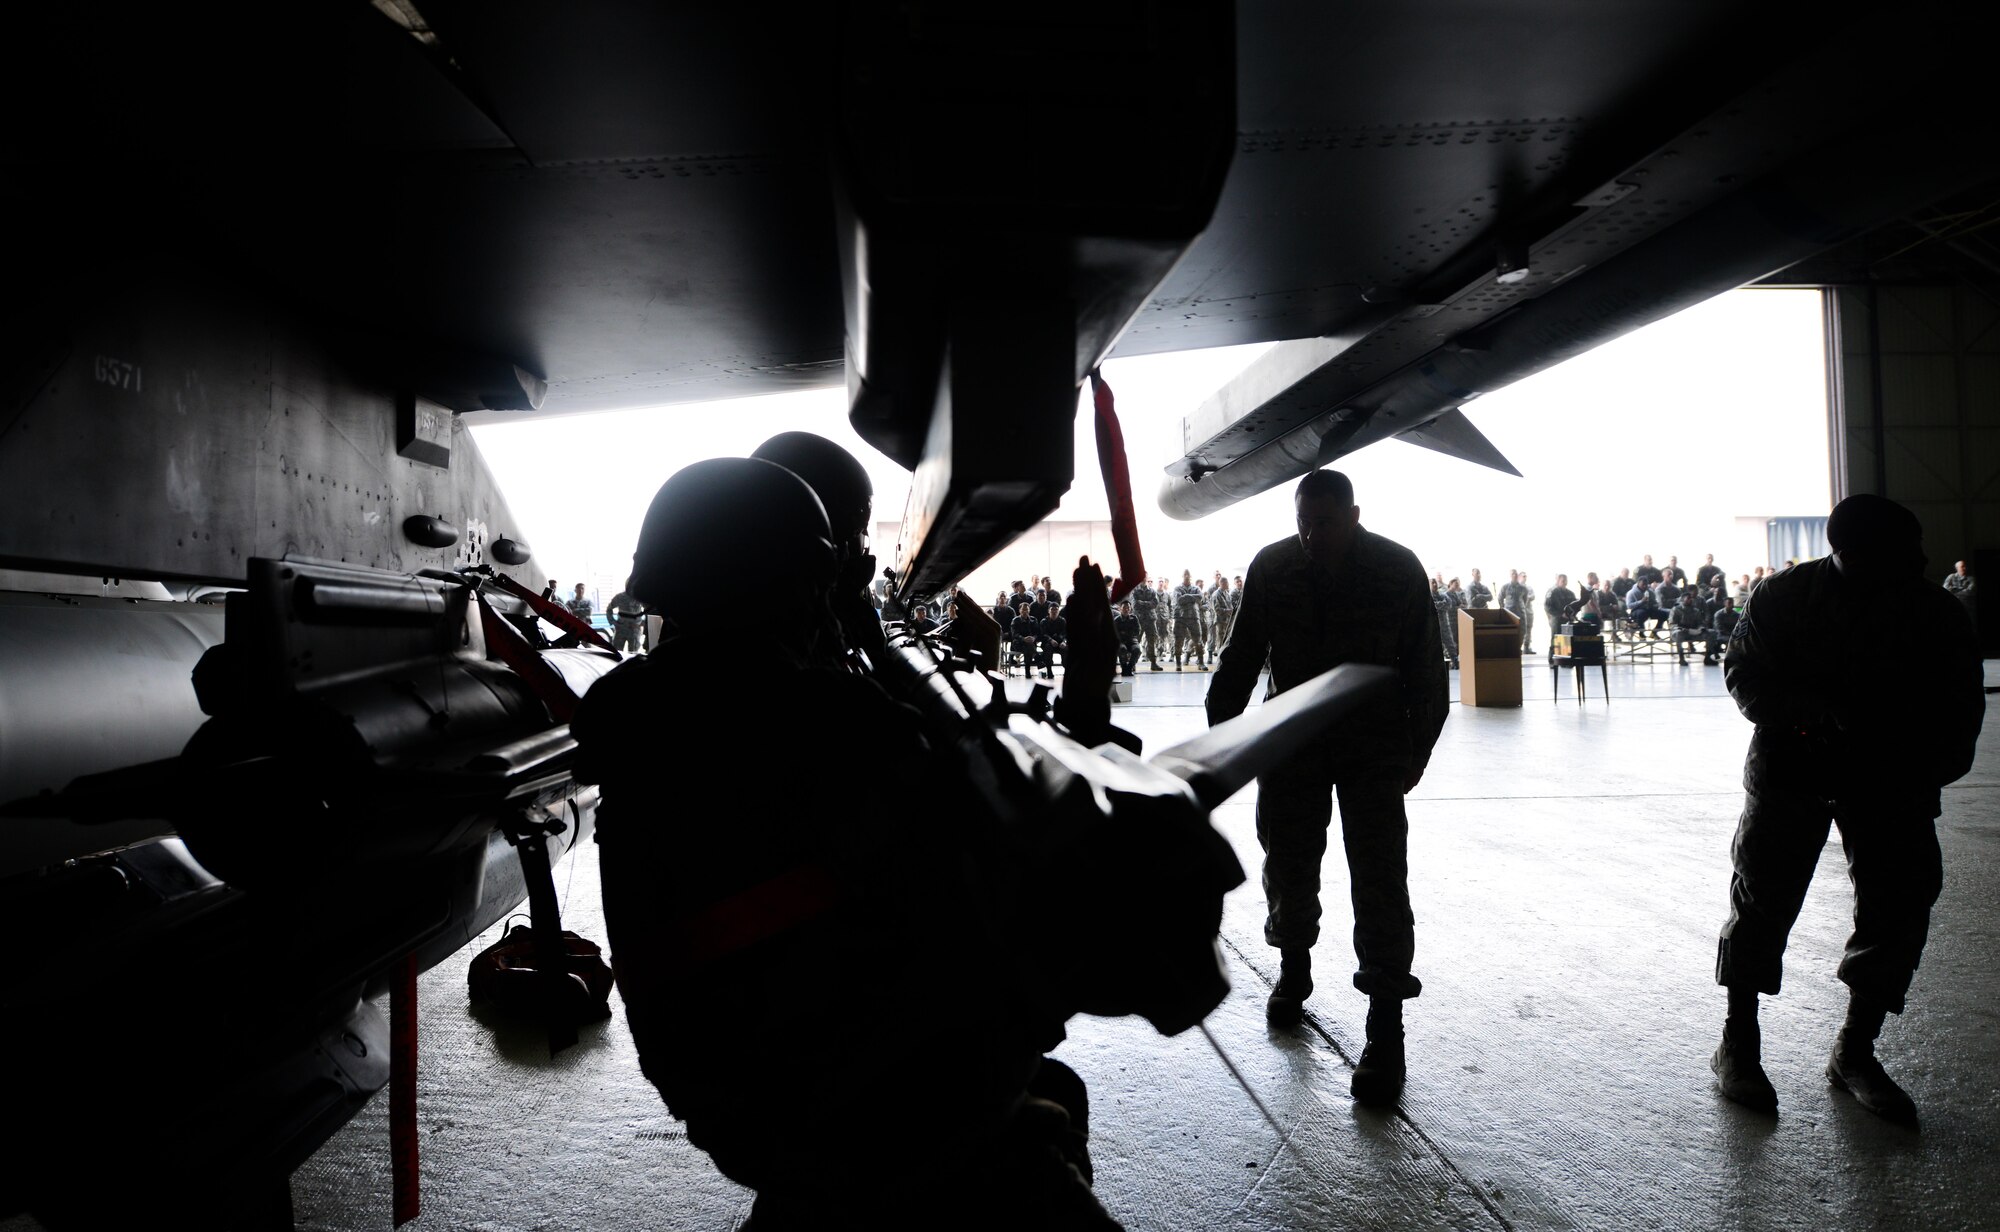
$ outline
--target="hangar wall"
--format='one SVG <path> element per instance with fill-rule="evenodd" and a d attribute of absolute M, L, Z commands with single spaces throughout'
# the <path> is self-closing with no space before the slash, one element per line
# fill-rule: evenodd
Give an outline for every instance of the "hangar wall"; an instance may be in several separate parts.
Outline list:
<path fill-rule="evenodd" d="M 1980 549 L 2000 549 L 2000 298 L 1969 279 L 1921 284 L 1874 283 L 1828 288 L 1828 345 L 1833 487 L 1836 499 L 1855 493 L 1880 493 L 1910 506 L 1923 521 L 1931 572 L 1940 580 L 1958 559 L 1975 560 Z"/>

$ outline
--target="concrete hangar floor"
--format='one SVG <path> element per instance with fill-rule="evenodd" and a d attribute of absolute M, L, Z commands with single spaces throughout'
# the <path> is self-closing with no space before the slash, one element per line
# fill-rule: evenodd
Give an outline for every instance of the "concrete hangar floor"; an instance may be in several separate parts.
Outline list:
<path fill-rule="evenodd" d="M 1222 943 L 1236 989 L 1208 1026 L 1279 1125 L 1269 1124 L 1198 1031 L 1163 1039 L 1139 1020 L 1077 1019 L 1060 1053 L 1090 1084 L 1098 1192 L 1112 1211 L 1137 1230 L 1422 1229 L 2000 1228 L 2000 724 L 1989 724 L 1974 773 L 1947 791 L 1941 830 L 1947 881 L 1907 1013 L 1885 1029 L 1880 1055 L 1921 1106 L 1920 1134 L 1883 1123 L 1828 1087 L 1821 1071 L 1846 999 L 1834 972 L 1852 905 L 1838 843 L 1829 845 L 1788 954 L 1786 991 L 1764 1009 L 1766 1062 L 1782 1102 L 1776 1122 L 1728 1104 L 1712 1092 L 1707 1064 L 1724 1009 L 1711 975 L 1716 931 L 1724 916 L 1740 765 L 1749 730 L 1722 688 L 1720 667 L 1630 664 L 1611 668 L 1612 700 L 1576 705 L 1567 672 L 1556 704 L 1541 659 L 1528 659 L 1522 709 L 1454 708 L 1428 776 L 1410 799 L 1412 884 L 1424 996 L 1408 1008 L 1411 1075 L 1400 1113 L 1358 1109 L 1347 1094 L 1366 1002 L 1347 985 L 1349 912 L 1340 844 L 1328 848 L 1325 927 L 1306 1027 L 1274 1032 L 1261 1016 L 1277 956 L 1263 945 L 1251 789 L 1216 814 L 1252 876 L 1227 902 Z M 750 1201 L 693 1150 L 641 1075 L 621 1017 L 586 1030 L 581 1044 L 550 1062 L 538 1031 L 485 1022 L 467 1010 L 463 962 L 446 962 L 424 977 L 421 1008 L 422 1229 L 733 1229 Z M 300 1228 L 390 1228 L 387 1098 L 379 1098 L 294 1177 Z M 1142 672 L 1119 720 L 1157 749 L 1197 730 L 1207 675 Z M 594 847 L 557 872 L 573 928 L 601 940 Z M 812 1006 L 799 1006 L 798 1030 L 813 1030 Z"/>

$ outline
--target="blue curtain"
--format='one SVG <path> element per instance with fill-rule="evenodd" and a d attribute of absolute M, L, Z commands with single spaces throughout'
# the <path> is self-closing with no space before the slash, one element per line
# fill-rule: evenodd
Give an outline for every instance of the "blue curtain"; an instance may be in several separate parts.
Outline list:
<path fill-rule="evenodd" d="M 1788 560 L 1803 561 L 1829 555 L 1831 550 L 1826 538 L 1827 516 L 1771 518 L 1767 523 L 1767 561 L 1780 567 Z"/>

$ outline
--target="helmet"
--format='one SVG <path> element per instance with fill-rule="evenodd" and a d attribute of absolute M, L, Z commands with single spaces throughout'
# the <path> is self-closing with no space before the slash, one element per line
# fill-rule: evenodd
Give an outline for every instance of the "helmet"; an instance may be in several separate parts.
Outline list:
<path fill-rule="evenodd" d="M 787 432 L 776 435 L 759 446 L 750 456 L 785 467 L 804 481 L 820 499 L 832 528 L 832 539 L 838 544 L 845 544 L 868 531 L 872 510 L 872 484 L 864 467 L 850 452 L 824 437 L 805 432 Z"/>
<path fill-rule="evenodd" d="M 717 581 L 725 582 L 731 600 L 794 602 L 804 589 L 823 594 L 832 584 L 838 562 L 824 509 L 810 486 L 784 467 L 758 459 L 716 458 L 690 464 L 669 478 L 653 499 L 641 527 L 630 586 L 633 596 L 686 629 L 733 616 L 718 599 Z"/>

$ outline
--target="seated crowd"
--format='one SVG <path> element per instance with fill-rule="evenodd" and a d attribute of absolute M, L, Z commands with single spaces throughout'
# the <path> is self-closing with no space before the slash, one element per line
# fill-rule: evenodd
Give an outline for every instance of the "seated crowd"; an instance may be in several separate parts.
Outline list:
<path fill-rule="evenodd" d="M 1516 616 L 1521 623 L 1523 654 L 1535 655 L 1534 628 L 1538 615 L 1546 621 L 1550 638 L 1568 625 L 1593 624 L 1616 640 L 1659 641 L 1664 628 L 1681 664 L 1686 665 L 1689 646 L 1698 646 L 1705 665 L 1716 665 L 1741 617 L 1740 605 L 1775 569 L 1757 568 L 1732 584 L 1711 555 L 1690 577 L 1672 556 L 1660 567 L 1646 554 L 1639 565 L 1621 570 L 1618 576 L 1602 582 L 1597 572 L 1587 572 L 1580 586 L 1572 590 L 1567 575 L 1557 574 L 1556 584 L 1538 598 L 1525 572 L 1510 569 L 1510 579 L 1495 591 L 1483 582 L 1479 569 L 1472 570 L 1470 586 L 1433 574 L 1433 603 L 1437 611 L 1445 654 L 1453 667 L 1458 667 L 1456 610 L 1496 606 Z"/>

